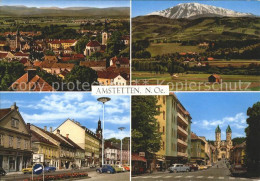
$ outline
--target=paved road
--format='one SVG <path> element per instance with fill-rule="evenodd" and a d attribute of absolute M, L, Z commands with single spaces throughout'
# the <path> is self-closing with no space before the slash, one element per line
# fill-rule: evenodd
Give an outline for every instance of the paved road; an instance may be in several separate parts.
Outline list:
<path fill-rule="evenodd" d="M 152 181 L 150 180 L 157 181 L 165 181 L 169 180 L 184 181 L 223 181 L 229 180 L 234 181 L 241 180 L 256 181 L 260 181 L 260 178 L 256 179 L 243 178 L 235 177 L 230 176 L 230 173 L 224 162 L 225 161 L 220 161 L 214 166 L 206 170 L 193 172 L 177 173 L 162 172 L 158 172 L 153 174 L 138 176 L 136 177 L 132 177 L 132 181 Z"/>
<path fill-rule="evenodd" d="M 130 172 L 119 173 L 113 174 L 108 174 L 104 173 L 102 174 L 96 173 L 96 170 L 94 169 L 84 169 L 80 170 L 77 170 L 73 172 L 87 172 L 89 176 L 89 178 L 81 179 L 78 181 L 85 181 L 83 180 L 92 181 L 105 181 L 103 180 L 110 181 L 117 181 L 115 180 L 122 181 L 129 181 L 130 179 Z M 6 176 L 2 177 L 0 177 L 0 181 L 22 181 L 27 178 L 31 178 L 31 174 L 12 174 L 8 175 L 8 173 Z M 55 172 L 49 173 L 46 174 L 48 175 L 53 175 L 65 173 L 72 172 L 74 171 L 72 170 L 60 170 Z"/>

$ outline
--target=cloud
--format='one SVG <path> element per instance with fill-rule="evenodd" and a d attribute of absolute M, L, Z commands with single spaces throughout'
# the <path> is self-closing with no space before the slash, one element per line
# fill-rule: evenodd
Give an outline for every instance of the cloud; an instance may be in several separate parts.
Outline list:
<path fill-rule="evenodd" d="M 105 129 L 104 134 L 104 138 L 107 139 L 115 137 L 116 138 L 121 139 L 125 137 L 130 137 L 130 132 L 128 131 L 124 131 L 126 130 L 122 131 L 118 130 L 119 131 L 109 129 Z"/>
<path fill-rule="evenodd" d="M 109 117 L 107 120 L 105 117 L 105 123 L 117 124 L 121 125 L 126 124 L 130 124 L 130 118 L 127 116 L 122 117 L 116 116 L 112 116 L 114 117 Z"/>

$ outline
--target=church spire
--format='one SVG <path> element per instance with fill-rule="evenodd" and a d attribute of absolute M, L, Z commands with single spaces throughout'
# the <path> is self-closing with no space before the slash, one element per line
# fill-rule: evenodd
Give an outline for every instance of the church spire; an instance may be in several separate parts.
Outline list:
<path fill-rule="evenodd" d="M 229 125 L 228 126 L 226 130 L 226 133 L 232 133 L 232 131 Z"/>
<path fill-rule="evenodd" d="M 220 130 L 219 124 L 215 130 L 215 133 L 221 133 L 221 128 Z"/>

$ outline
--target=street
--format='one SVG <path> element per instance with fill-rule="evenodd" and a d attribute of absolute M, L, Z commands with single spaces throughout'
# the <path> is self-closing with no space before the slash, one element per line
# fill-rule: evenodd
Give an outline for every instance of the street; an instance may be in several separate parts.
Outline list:
<path fill-rule="evenodd" d="M 237 180 L 260 181 L 260 178 L 254 179 L 236 177 L 232 177 L 226 165 L 223 161 L 219 161 L 215 166 L 206 170 L 201 170 L 193 172 L 171 173 L 167 172 L 169 171 L 163 172 L 159 172 L 152 174 L 133 177 L 132 178 L 133 181 L 148 181 L 152 180 L 157 181 L 171 180 L 182 181 L 182 180 L 189 181 L 197 180 L 198 181 L 219 180 L 223 181 L 228 180 L 232 180 L 236 181 Z"/>
<path fill-rule="evenodd" d="M 54 172 L 50 173 L 46 173 L 46 175 L 56 175 L 64 173 L 73 172 L 87 172 L 89 176 L 89 178 L 79 179 L 77 179 L 83 181 L 85 180 L 90 181 L 94 180 L 96 181 L 101 180 L 112 181 L 116 180 L 125 181 L 129 181 L 130 179 L 130 174 L 129 172 L 125 173 L 107 174 L 103 173 L 103 174 L 96 173 L 96 169 L 82 169 L 80 170 L 61 170 Z M 24 181 L 22 180 L 27 179 L 31 178 L 31 174 L 21 174 L 23 173 L 11 174 L 10 173 L 3 177 L 0 176 L 0 181 Z"/>

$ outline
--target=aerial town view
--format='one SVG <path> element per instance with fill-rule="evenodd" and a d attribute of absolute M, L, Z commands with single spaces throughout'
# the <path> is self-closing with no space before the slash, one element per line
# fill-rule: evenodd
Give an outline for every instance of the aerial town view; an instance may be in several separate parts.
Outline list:
<path fill-rule="evenodd" d="M 129 84 L 130 65 L 129 61 L 130 31 L 130 10 L 128 1 L 113 3 L 106 1 L 102 2 L 84 1 L 64 1 L 56 0 L 47 4 L 42 0 L 38 1 L 0 1 L 0 77 L 1 81 L 0 86 L 0 91 L 91 91 L 91 85 L 125 85 Z"/>
<path fill-rule="evenodd" d="M 88 93 L 76 93 L 57 93 L 53 94 L 35 93 L 6 93 L 1 95 L 0 124 L 0 181 L 7 181 L 52 180 L 117 180 L 130 181 L 130 96 L 122 96 L 96 97 Z M 35 166 L 40 164 L 42 167 L 41 172 L 37 173 Z"/>
<path fill-rule="evenodd" d="M 150 1 L 133 1 L 132 8 L 132 55 L 133 59 L 132 64 L 132 83 L 138 85 L 146 84 L 155 85 L 161 84 L 170 86 L 170 90 L 183 91 L 229 91 L 260 90 L 259 74 L 260 70 L 260 63 L 259 59 L 260 55 L 260 34 L 259 1 L 236 1 L 235 3 L 231 1 L 205 1 L 201 2 L 169 1 L 162 1 L 158 2 Z"/>
<path fill-rule="evenodd" d="M 230 180 L 243 180 L 254 181 L 259 180 L 259 144 L 260 139 L 259 128 L 259 119 L 260 111 L 259 93 L 172 93 L 168 96 L 132 96 L 132 130 L 131 134 L 132 144 L 132 180 L 144 181 L 157 180 L 183 180 L 187 181 Z"/>

